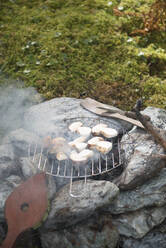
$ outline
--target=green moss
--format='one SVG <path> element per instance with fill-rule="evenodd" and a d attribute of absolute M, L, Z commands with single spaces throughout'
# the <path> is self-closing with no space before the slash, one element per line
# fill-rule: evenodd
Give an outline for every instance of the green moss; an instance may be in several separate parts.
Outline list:
<path fill-rule="evenodd" d="M 162 83 L 165 78 L 166 58 L 165 47 L 166 34 L 163 32 L 154 32 L 144 36 L 130 37 L 130 33 L 136 29 L 141 28 L 142 24 L 141 19 L 135 16 L 130 16 L 126 14 L 120 17 L 114 14 L 113 8 L 119 8 L 121 12 L 128 12 L 139 13 L 144 10 L 149 10 L 152 0 L 135 2 L 134 0 L 111 1 L 101 0 L 55 0 L 31 0 L 33 1 L 23 0 L 8 1 L 2 0 L 1 5 L 0 28 L 1 41 L 0 52 L 0 67 L 3 72 L 14 78 L 19 78 L 26 82 L 26 86 L 33 86 L 48 99 L 59 96 L 80 97 L 83 95 L 92 97 L 101 101 L 116 105 L 124 109 L 130 109 L 138 97 L 144 97 L 145 101 L 145 105 L 155 105 L 165 107 L 165 95 L 166 85 Z"/>

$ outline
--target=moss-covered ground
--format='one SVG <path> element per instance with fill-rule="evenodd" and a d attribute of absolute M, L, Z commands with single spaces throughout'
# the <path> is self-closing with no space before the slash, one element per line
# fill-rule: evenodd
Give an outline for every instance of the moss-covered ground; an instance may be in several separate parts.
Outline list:
<path fill-rule="evenodd" d="M 138 15 L 144 11 L 148 13 L 154 0 L 142 0 L 138 1 L 132 0 L 33 0 L 0 0 L 0 68 L 2 73 L 14 79 L 22 79 L 26 84 L 26 86 L 33 86 L 48 99 L 61 96 L 75 97 L 79 98 L 89 96 L 103 102 L 115 105 L 123 109 L 131 109 L 137 99 L 143 96 L 145 106 L 150 105 L 166 108 L 166 33 L 164 29 L 154 31 L 143 34 L 131 35 L 135 30 L 144 28 L 143 20 Z M 118 14 L 113 11 L 116 7 Z"/>

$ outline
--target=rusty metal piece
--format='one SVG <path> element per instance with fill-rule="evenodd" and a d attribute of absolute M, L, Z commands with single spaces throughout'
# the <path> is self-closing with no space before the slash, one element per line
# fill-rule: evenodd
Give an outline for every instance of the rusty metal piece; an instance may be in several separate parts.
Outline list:
<path fill-rule="evenodd" d="M 8 227 L 8 231 L 6 239 L 3 242 L 1 248 L 12 248 L 19 234 L 24 231 L 32 227 L 41 221 L 42 218 L 47 209 L 48 200 L 47 199 L 46 174 L 42 172 L 30 178 L 26 181 L 17 187 L 9 196 L 6 201 L 5 208 L 5 216 L 7 221 Z"/>
<path fill-rule="evenodd" d="M 110 106 L 96 101 L 90 98 L 86 98 L 81 101 L 81 106 L 90 111 L 96 114 L 101 116 L 114 118 L 117 119 L 123 120 L 132 124 L 139 127 L 144 129 L 144 127 L 141 122 L 132 118 L 131 119 L 131 113 L 127 113 L 119 109 L 114 107 L 115 106 Z M 129 115 L 130 117 L 128 117 Z"/>

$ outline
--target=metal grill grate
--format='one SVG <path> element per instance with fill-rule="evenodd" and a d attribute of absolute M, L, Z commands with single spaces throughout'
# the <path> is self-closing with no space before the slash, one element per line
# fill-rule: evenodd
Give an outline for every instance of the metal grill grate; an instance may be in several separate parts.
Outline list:
<path fill-rule="evenodd" d="M 57 177 L 70 179 L 70 188 L 69 192 L 72 197 L 79 197 L 85 194 L 86 192 L 87 178 L 89 178 L 107 173 L 115 169 L 123 164 L 122 154 L 122 149 L 120 139 L 118 136 L 116 140 L 117 141 L 113 142 L 113 149 L 107 154 L 96 153 L 95 156 L 90 159 L 87 163 L 79 165 L 74 164 L 69 158 L 61 161 L 49 157 L 49 153 L 48 149 L 45 149 L 43 145 L 33 144 L 29 144 L 28 155 L 29 159 L 31 163 L 35 164 L 38 168 L 40 170 L 44 171 L 46 174 Z M 84 186 L 83 193 L 72 192 L 72 188 L 73 180 L 78 179 L 84 179 Z M 36 163 L 36 157 L 38 154 L 38 160 Z M 67 124 L 72 122 L 70 120 Z"/>

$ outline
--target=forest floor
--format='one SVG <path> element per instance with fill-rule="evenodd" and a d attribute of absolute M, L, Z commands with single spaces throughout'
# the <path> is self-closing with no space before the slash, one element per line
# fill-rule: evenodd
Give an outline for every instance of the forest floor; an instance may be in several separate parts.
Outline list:
<path fill-rule="evenodd" d="M 153 0 L 142 0 L 138 1 L 132 0 L 67 0 L 1 0 L 0 5 L 0 67 L 1 75 L 17 80 L 22 80 L 27 87 L 32 86 L 47 99 L 64 96 L 69 97 L 83 98 L 88 96 L 100 101 L 106 103 L 125 109 L 131 109 L 137 99 L 141 97 L 144 99 L 144 106 L 153 106 L 166 108 L 166 32 L 165 25 L 166 12 L 162 7 L 164 0 L 157 0 L 155 5 Z M 3 77 L 1 76 L 0 84 L 4 83 Z"/>

